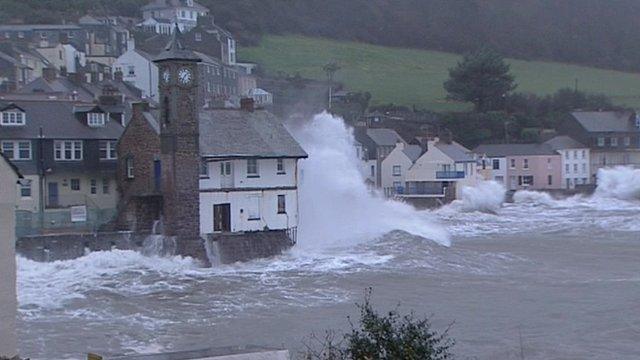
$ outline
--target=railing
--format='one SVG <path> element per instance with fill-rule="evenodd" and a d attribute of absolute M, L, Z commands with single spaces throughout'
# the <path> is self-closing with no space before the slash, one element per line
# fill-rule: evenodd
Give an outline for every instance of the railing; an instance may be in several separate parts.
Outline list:
<path fill-rule="evenodd" d="M 437 171 L 436 174 L 436 179 L 461 179 L 465 177 L 465 172 L 463 171 Z"/>
<path fill-rule="evenodd" d="M 294 227 L 286 229 L 286 233 L 290 241 L 291 246 L 293 246 L 297 244 L 297 227 Z"/>

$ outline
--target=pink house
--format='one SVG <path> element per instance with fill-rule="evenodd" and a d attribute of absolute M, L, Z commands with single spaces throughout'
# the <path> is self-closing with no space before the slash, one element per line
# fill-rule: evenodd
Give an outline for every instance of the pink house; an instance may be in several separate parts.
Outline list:
<path fill-rule="evenodd" d="M 561 156 L 548 145 L 540 144 L 491 144 L 489 145 L 481 145 L 474 150 L 475 153 L 486 156 L 488 158 L 504 158 L 506 166 L 506 176 L 503 183 L 508 190 L 543 190 L 558 189 L 562 188 L 562 161 Z"/>

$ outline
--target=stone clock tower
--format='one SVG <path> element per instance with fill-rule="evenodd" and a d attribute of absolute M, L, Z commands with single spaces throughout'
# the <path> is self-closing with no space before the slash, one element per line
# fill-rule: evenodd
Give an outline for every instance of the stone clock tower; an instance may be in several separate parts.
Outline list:
<path fill-rule="evenodd" d="M 199 169 L 200 165 L 198 92 L 198 64 L 201 60 L 196 54 L 184 47 L 180 31 L 176 26 L 170 42 L 154 61 L 159 68 L 160 122 L 161 153 L 159 166 L 162 176 L 164 235 L 176 236 L 177 254 L 194 257 L 206 261 L 206 254 L 203 241 L 200 236 L 199 211 Z"/>

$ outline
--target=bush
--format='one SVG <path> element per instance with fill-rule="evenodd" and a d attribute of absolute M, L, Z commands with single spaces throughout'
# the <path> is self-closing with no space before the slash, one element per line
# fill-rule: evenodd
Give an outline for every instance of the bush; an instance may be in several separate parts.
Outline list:
<path fill-rule="evenodd" d="M 370 302 L 371 290 L 369 289 L 365 295 L 364 304 L 357 304 L 360 314 L 359 324 L 351 324 L 351 332 L 343 334 L 338 340 L 333 332 L 327 332 L 324 339 L 313 338 L 321 344 L 319 350 L 307 345 L 306 360 L 358 360 L 362 359 L 377 360 L 439 360 L 452 359 L 451 349 L 454 345 L 454 341 L 448 337 L 448 327 L 444 332 L 440 333 L 431 329 L 431 325 L 428 318 L 420 319 L 416 318 L 413 312 L 405 316 L 400 315 L 397 309 L 390 311 L 386 314 L 380 314 L 373 309 Z"/>

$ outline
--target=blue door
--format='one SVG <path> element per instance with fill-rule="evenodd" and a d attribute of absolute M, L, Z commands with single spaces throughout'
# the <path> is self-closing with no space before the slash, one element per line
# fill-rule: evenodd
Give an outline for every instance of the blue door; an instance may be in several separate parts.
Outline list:
<path fill-rule="evenodd" d="M 157 191 L 161 191 L 161 178 L 162 174 L 161 161 L 159 160 L 154 160 L 154 182 L 155 190 Z"/>
<path fill-rule="evenodd" d="M 58 207 L 59 205 L 59 200 L 58 183 L 56 182 L 49 182 L 48 185 L 48 203 L 49 207 Z"/>

